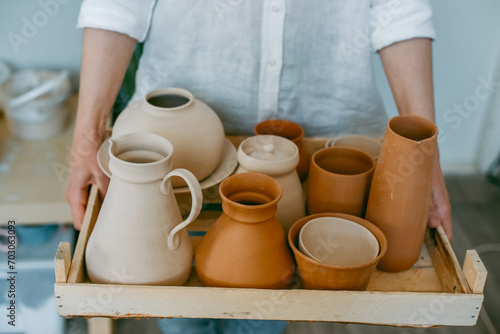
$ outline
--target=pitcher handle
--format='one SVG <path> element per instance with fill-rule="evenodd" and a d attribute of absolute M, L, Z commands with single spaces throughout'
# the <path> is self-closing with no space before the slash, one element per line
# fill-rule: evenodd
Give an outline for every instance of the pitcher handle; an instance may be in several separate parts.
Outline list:
<path fill-rule="evenodd" d="M 187 184 L 191 193 L 192 197 L 192 205 L 190 213 L 187 219 L 179 224 L 173 228 L 169 234 L 168 239 L 168 246 L 170 250 L 174 250 L 178 248 L 179 244 L 178 238 L 173 239 L 179 231 L 187 226 L 195 220 L 199 214 L 201 210 L 203 200 L 202 195 L 201 187 L 198 181 L 194 175 L 189 171 L 185 169 L 179 168 L 168 173 L 163 179 L 161 183 L 161 191 L 166 195 L 170 194 L 172 190 L 171 185 L 168 189 L 164 188 L 167 183 L 173 176 L 177 176 L 183 178 Z"/>

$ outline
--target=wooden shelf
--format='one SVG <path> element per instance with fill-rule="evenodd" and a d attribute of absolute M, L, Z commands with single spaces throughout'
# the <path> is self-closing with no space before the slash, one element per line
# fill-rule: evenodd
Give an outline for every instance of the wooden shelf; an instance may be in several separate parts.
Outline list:
<path fill-rule="evenodd" d="M 468 250 L 463 271 L 459 265 L 457 259 L 442 229 L 428 230 L 420 259 L 411 270 L 398 273 L 389 273 L 376 270 L 366 291 L 334 291 L 301 289 L 297 276 L 293 288 L 281 290 L 203 287 L 193 267 L 190 278 L 184 286 L 152 286 L 96 284 L 90 282 L 85 271 L 85 247 L 96 222 L 101 204 L 98 188 L 92 187 L 84 221 L 71 264 L 68 244 L 61 243 L 55 260 L 57 281 L 55 287 L 59 315 L 66 317 L 74 316 L 118 318 L 165 317 L 258 319 L 298 321 L 321 321 L 413 327 L 456 326 L 472 326 L 476 323 L 484 298 L 482 291 L 486 276 L 486 269 L 475 251 Z M 203 233 L 213 224 L 221 212 L 216 210 L 203 211 L 198 219 L 189 226 L 193 248 L 197 247 Z M 325 140 L 305 139 L 306 147 L 314 150 L 322 146 Z M 241 141 L 239 137 L 232 139 L 235 144 Z"/>
<path fill-rule="evenodd" d="M 6 225 L 9 219 L 15 219 L 18 224 L 68 223 L 72 221 L 71 212 L 64 195 L 69 168 L 70 149 L 72 141 L 74 120 L 76 112 L 77 96 L 73 96 L 67 101 L 70 114 L 69 125 L 61 135 L 45 141 L 27 141 L 13 137 L 9 131 L 7 121 L 4 114 L 0 114 L 0 225 Z"/>

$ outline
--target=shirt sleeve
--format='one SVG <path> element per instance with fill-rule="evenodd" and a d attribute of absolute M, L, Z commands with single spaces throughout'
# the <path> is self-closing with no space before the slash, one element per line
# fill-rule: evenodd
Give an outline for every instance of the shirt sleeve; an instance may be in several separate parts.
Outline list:
<path fill-rule="evenodd" d="M 78 19 L 77 28 L 95 28 L 114 31 L 126 34 L 140 42 L 144 41 L 147 35 L 151 21 L 151 19 L 156 0 L 84 0 L 81 7 Z"/>
<path fill-rule="evenodd" d="M 370 37 L 371 46 L 373 50 L 377 51 L 396 42 L 413 38 L 421 37 L 434 39 L 436 34 L 434 28 L 432 20 L 432 10 L 428 0 L 372 0 L 371 6 Z"/>

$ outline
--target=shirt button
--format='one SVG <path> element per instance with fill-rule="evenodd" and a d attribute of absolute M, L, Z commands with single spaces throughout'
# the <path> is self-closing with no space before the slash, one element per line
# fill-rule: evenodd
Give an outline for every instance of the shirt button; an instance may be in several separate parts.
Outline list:
<path fill-rule="evenodd" d="M 274 59 L 270 59 L 272 60 L 269 60 L 268 64 L 269 62 L 269 65 L 273 66 L 277 63 L 276 62 Z"/>
<path fill-rule="evenodd" d="M 272 11 L 276 13 L 278 13 L 280 10 L 279 6 L 275 5 L 272 7 Z"/>

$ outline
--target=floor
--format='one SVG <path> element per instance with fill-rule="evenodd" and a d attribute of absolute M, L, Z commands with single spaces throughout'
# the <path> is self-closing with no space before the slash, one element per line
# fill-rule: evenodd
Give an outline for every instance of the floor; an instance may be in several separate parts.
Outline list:
<path fill-rule="evenodd" d="M 375 334 L 379 333 L 398 334 L 474 334 L 478 333 L 493 334 L 500 333 L 500 186 L 492 184 L 483 176 L 450 176 L 446 179 L 452 205 L 452 212 L 454 231 L 454 236 L 452 244 L 460 263 L 463 263 L 466 249 L 476 249 L 488 270 L 488 276 L 484 292 L 485 298 L 482 311 L 475 327 L 445 327 L 433 329 L 394 328 L 390 327 L 331 323 L 308 323 L 300 322 L 290 323 L 285 334 L 324 334 L 328 333 L 343 334 Z M 155 319 L 144 319 L 140 320 L 121 320 L 116 322 L 115 329 L 116 334 L 131 334 L 135 333 L 152 334 L 159 334 Z M 71 334 L 87 334 L 85 319 L 73 319 L 67 322 L 66 333 Z"/>

